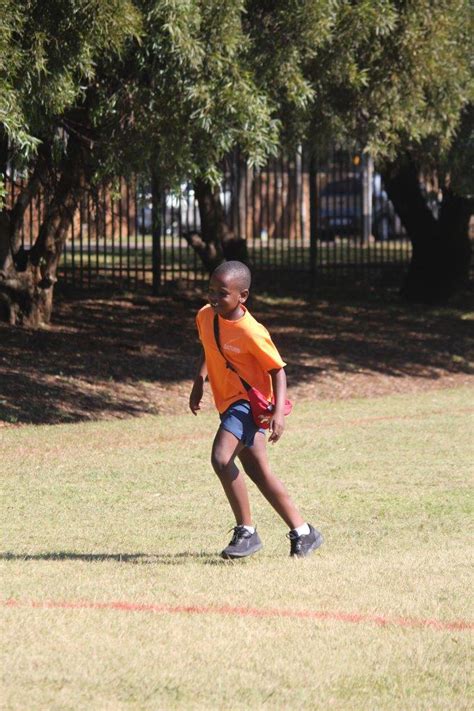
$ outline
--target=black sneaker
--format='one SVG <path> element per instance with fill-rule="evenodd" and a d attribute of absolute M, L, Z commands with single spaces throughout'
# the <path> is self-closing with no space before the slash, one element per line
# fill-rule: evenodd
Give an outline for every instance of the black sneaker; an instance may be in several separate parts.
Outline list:
<path fill-rule="evenodd" d="M 222 551 L 221 556 L 226 559 L 241 558 L 254 554 L 263 547 L 262 543 L 256 531 L 254 533 L 250 533 L 244 526 L 239 525 L 234 528 L 232 538 L 228 546 Z"/>
<path fill-rule="evenodd" d="M 290 539 L 291 545 L 290 556 L 295 557 L 304 557 L 310 555 L 315 550 L 320 547 L 323 542 L 323 537 L 321 533 L 308 523 L 310 531 L 309 534 L 299 536 L 295 531 L 291 531 L 286 535 Z"/>

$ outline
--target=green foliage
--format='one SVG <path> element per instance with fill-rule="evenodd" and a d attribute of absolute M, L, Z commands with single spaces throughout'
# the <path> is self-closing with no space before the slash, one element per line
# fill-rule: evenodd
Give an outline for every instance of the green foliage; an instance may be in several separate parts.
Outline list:
<path fill-rule="evenodd" d="M 126 36 L 138 36 L 140 28 L 140 16 L 130 0 L 49 0 L 45 3 L 34 0 L 18 3 L 13 0 L 0 0 L 0 120 L 12 146 L 22 157 L 27 157 L 40 140 L 53 135 L 61 124 L 61 117 L 66 110 L 81 99 L 95 78 L 97 62 L 104 53 L 113 56 L 121 52 Z"/>
<path fill-rule="evenodd" d="M 307 0 L 303 2 L 296 0 L 289 2 L 283 0 L 262 2 L 252 0 L 246 3 L 246 13 L 243 21 L 249 40 L 247 60 L 254 70 L 258 83 L 267 92 L 282 126 L 281 138 L 284 143 L 293 145 L 302 139 L 306 131 L 306 113 L 316 98 L 316 88 L 307 67 L 317 56 L 322 47 L 333 42 L 338 3 L 333 0 Z"/>
<path fill-rule="evenodd" d="M 465 109 L 462 114 L 461 119 L 452 144 L 448 153 L 444 158 L 442 166 L 444 170 L 448 173 L 447 177 L 454 192 L 470 196 L 472 200 L 474 193 L 474 104 L 470 103 Z"/>
<path fill-rule="evenodd" d="M 470 43 L 472 14 L 468 0 L 414 0 L 410 2 L 387 0 L 195 0 L 28 0 L 22 3 L 0 0 L 0 123 L 17 153 L 28 159 L 40 141 L 64 131 L 87 138 L 92 173 L 111 175 L 156 166 L 166 182 L 199 175 L 216 182 L 219 163 L 228 151 L 239 144 L 251 162 L 259 166 L 282 142 L 293 145 L 303 139 L 323 143 L 327 138 L 356 139 L 381 161 L 393 158 L 402 150 L 416 151 L 428 162 L 447 160 L 465 170 L 450 146 L 465 145 L 466 127 L 458 128 L 461 114 L 473 96 Z"/>
<path fill-rule="evenodd" d="M 410 149 L 426 162 L 437 161 L 447 155 L 455 135 L 463 109 L 474 96 L 474 86 L 470 63 L 471 53 L 472 13 L 467 0 L 442 0 L 436 3 L 426 0 L 403 3 L 386 0 L 367 0 L 357 3 L 339 2 L 333 34 L 307 66 L 315 96 L 310 119 L 314 134 L 356 137 L 376 158 L 393 160 L 400 151 Z"/>
<path fill-rule="evenodd" d="M 248 41 L 242 23 L 244 4 L 239 0 L 215 0 L 179 2 L 170 0 L 165 2 L 142 2 L 141 7 L 147 31 L 140 46 L 131 43 L 121 65 L 104 66 L 103 93 L 99 104 L 110 115 L 115 114 L 114 128 L 107 138 L 115 143 L 113 162 L 118 160 L 124 169 L 132 170 L 156 163 L 168 181 L 201 175 L 214 182 L 219 178 L 218 165 L 224 155 L 239 144 L 254 164 L 262 164 L 278 143 L 279 125 L 267 92 L 257 85 L 247 54 Z M 112 103 L 106 99 L 111 86 L 117 86 Z M 116 121 L 120 117 L 125 117 L 125 121 Z M 129 140 L 122 140 L 125 132 Z"/>
<path fill-rule="evenodd" d="M 18 94 L 15 90 L 14 81 L 15 75 L 20 72 L 22 55 L 14 39 L 14 33 L 21 34 L 23 30 L 23 17 L 19 4 L 11 0 L 0 0 L 0 124 L 6 132 L 9 137 L 14 139 L 18 146 L 27 154 L 37 142 L 29 133 L 25 116 L 24 116 Z"/>

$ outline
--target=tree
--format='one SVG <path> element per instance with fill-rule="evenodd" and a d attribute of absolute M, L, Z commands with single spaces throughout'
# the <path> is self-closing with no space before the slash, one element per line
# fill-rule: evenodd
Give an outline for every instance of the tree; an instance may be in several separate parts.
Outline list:
<path fill-rule="evenodd" d="M 146 2 L 141 4 L 147 29 L 139 48 L 133 47 L 120 66 L 115 67 L 117 85 L 127 86 L 127 75 L 132 79 L 125 102 L 117 109 L 120 115 L 134 115 L 133 128 L 128 140 L 124 140 L 123 125 L 117 127 L 115 156 L 119 155 L 124 145 L 140 146 L 141 168 L 148 166 L 156 182 L 193 180 L 200 211 L 201 231 L 186 237 L 210 272 L 225 257 L 246 259 L 246 242 L 230 230 L 218 195 L 222 159 L 237 146 L 251 165 L 262 165 L 278 148 L 283 124 L 278 107 L 281 100 L 292 115 L 306 106 L 311 97 L 311 89 L 303 78 L 300 53 L 306 51 L 302 38 L 310 25 L 313 38 L 317 33 L 316 25 L 305 22 L 308 8 L 319 3 L 273 3 L 279 26 L 269 28 L 267 40 L 269 49 L 264 56 L 266 76 L 256 64 L 263 56 L 254 49 L 263 39 L 251 35 L 250 26 L 259 23 L 259 15 L 253 16 L 250 3 L 241 0 L 203 0 L 191 2 Z M 122 160 L 123 169 L 136 165 L 135 155 Z M 111 75 L 107 71 L 106 90 Z"/>
<path fill-rule="evenodd" d="M 1 148 L 2 172 L 20 159 L 29 171 L 29 181 L 14 205 L 3 209 L 0 224 L 0 290 L 5 318 L 36 324 L 49 318 L 58 259 L 80 194 L 94 183 L 146 167 L 152 177 L 172 183 L 186 177 L 196 180 L 204 225 L 208 227 L 199 244 L 193 240 L 210 267 L 221 261 L 226 242 L 236 241 L 224 228 L 215 191 L 221 158 L 238 143 L 253 163 L 261 163 L 278 145 L 278 125 L 265 92 L 257 86 L 246 57 L 246 41 L 241 22 L 244 6 L 243 0 L 135 0 L 47 2 L 31 1 L 18 7 L 8 0 L 1 0 L 6 3 L 5 21 L 2 26 L 4 81 L 9 98 L 2 117 Z M 32 250 L 26 255 L 20 247 L 19 228 L 26 208 L 41 186 L 48 186 L 50 197 L 46 215 Z"/>
<path fill-rule="evenodd" d="M 18 4 L 11 0 L 1 0 L 0 39 L 1 98 L 0 103 L 0 169 L 4 177 L 12 166 L 30 176 L 15 203 L 8 208 L 4 200 L 0 218 L 0 310 L 2 316 L 12 322 L 17 320 L 34 325 L 49 319 L 52 301 L 52 287 L 62 246 L 81 192 L 90 182 L 94 166 L 88 158 L 95 137 L 92 130 L 83 131 L 81 118 L 90 108 L 88 89 L 94 85 L 97 66 L 103 56 L 119 57 L 127 38 L 139 36 L 141 18 L 130 0 L 50 0 L 47 4 L 31 0 Z M 47 189 L 50 197 L 36 242 L 28 255 L 21 246 L 20 229 L 26 209 L 41 189 Z"/>
<path fill-rule="evenodd" d="M 135 120 L 135 136 L 129 145 L 143 144 L 141 171 L 144 163 L 161 183 L 179 183 L 184 178 L 194 182 L 200 211 L 202 228 L 200 233 L 186 236 L 210 272 L 226 255 L 246 259 L 245 241 L 233 234 L 225 222 L 219 196 L 220 162 L 237 144 L 252 163 L 262 164 L 270 153 L 275 151 L 278 141 L 278 125 L 273 116 L 266 92 L 256 85 L 251 67 L 246 58 L 247 39 L 242 24 L 243 0 L 208 0 L 204 2 L 144 2 L 147 30 L 140 49 L 124 60 L 137 86 L 133 101 Z M 117 131 L 117 142 L 123 144 L 123 133 Z"/>
<path fill-rule="evenodd" d="M 448 298 L 467 278 L 470 260 L 469 217 L 473 210 L 472 165 L 465 160 L 473 144 L 471 105 L 474 89 L 470 60 L 472 16 L 468 0 L 416 0 L 409 2 L 394 0 L 368 0 L 361 2 L 310 0 L 305 1 L 251 0 L 246 3 L 242 21 L 244 36 L 238 56 L 239 62 L 250 68 L 255 84 L 264 95 L 279 129 L 279 144 L 293 147 L 305 139 L 313 148 L 335 139 L 358 143 L 375 158 L 384 178 L 390 196 L 412 242 L 414 255 L 402 289 L 403 295 L 411 300 L 431 302 Z M 208 236 L 206 246 L 218 245 L 225 240 L 226 227 L 217 197 L 209 195 L 211 226 L 203 219 L 203 234 Z M 423 196 L 420 175 L 421 171 L 437 178 L 443 197 L 438 217 L 431 212 Z"/>
<path fill-rule="evenodd" d="M 472 161 L 470 167 L 466 157 L 473 152 L 473 104 L 474 86 L 470 62 L 471 56 L 472 14 L 469 1 L 461 0 L 391 2 L 373 0 L 372 2 L 340 3 L 334 27 L 334 39 L 325 44 L 306 68 L 315 96 L 308 121 L 310 140 L 329 135 L 357 139 L 376 159 L 385 179 L 387 190 L 412 242 L 413 258 L 402 288 L 403 295 L 410 300 L 429 302 L 445 300 L 467 280 L 470 258 L 469 217 L 473 210 Z M 443 197 L 438 218 L 429 210 L 421 191 L 420 172 L 437 176 Z"/>
<path fill-rule="evenodd" d="M 282 145 L 293 146 L 304 138 L 313 146 L 329 138 L 356 138 L 376 159 L 386 178 L 387 186 L 413 242 L 413 262 L 404 288 L 407 297 L 431 299 L 451 293 L 465 268 L 468 249 L 465 227 L 469 189 L 458 178 L 462 164 L 458 147 L 469 145 L 473 83 L 469 65 L 470 13 L 467 0 L 411 0 L 365 0 L 356 3 L 345 0 L 60 0 L 16 2 L 0 0 L 0 168 L 4 174 L 12 163 L 28 171 L 29 179 L 14 205 L 3 208 L 0 220 L 0 308 L 9 320 L 38 323 L 49 318 L 57 264 L 80 193 L 97 183 L 147 167 L 156 193 L 164 183 L 194 180 L 203 230 L 187 237 L 210 270 L 225 256 L 241 255 L 244 245 L 227 227 L 216 189 L 222 158 L 237 145 L 251 162 L 259 166 Z M 19 229 L 25 210 L 42 185 L 51 197 L 33 249 L 27 254 L 20 248 Z M 445 197 L 439 220 L 430 217 L 419 194 L 417 168 L 438 171 Z"/>

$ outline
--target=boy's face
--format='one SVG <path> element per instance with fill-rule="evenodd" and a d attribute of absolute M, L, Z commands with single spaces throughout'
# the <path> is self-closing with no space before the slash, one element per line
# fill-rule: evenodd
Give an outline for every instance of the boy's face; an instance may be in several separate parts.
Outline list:
<path fill-rule="evenodd" d="M 218 276 L 212 275 L 210 281 L 208 295 L 208 299 L 215 312 L 225 318 L 231 320 L 236 319 L 243 315 L 242 304 L 248 299 L 249 289 L 242 290 L 237 280 L 231 274 Z"/>

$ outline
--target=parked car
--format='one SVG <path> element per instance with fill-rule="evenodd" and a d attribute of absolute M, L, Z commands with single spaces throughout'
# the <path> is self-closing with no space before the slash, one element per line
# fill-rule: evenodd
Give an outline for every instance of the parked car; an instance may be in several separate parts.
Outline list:
<path fill-rule="evenodd" d="M 361 173 L 338 180 L 329 182 L 320 190 L 318 202 L 318 227 L 319 239 L 326 241 L 333 241 L 336 236 L 343 237 L 357 236 L 363 233 L 363 181 Z M 380 175 L 375 174 L 373 179 L 372 192 L 372 233 L 376 240 L 387 240 L 396 236 L 398 232 L 395 211 L 383 187 Z"/>
<path fill-rule="evenodd" d="M 191 220 L 192 223 L 197 222 L 194 218 L 194 192 L 190 198 L 184 191 L 180 193 L 166 191 L 165 196 L 165 208 L 161 215 L 161 219 L 164 220 L 164 230 L 166 234 L 171 234 L 178 225 L 180 221 L 184 225 Z M 138 193 L 138 205 L 137 224 L 139 231 L 151 232 L 152 228 L 153 212 L 153 208 L 152 195 L 150 191 L 146 190 Z"/>
<path fill-rule="evenodd" d="M 164 222 L 163 226 L 165 234 L 172 234 L 196 231 L 200 231 L 200 215 L 193 185 L 185 182 L 181 184 L 179 190 L 173 191 L 166 190 L 164 198 L 165 206 L 161 216 Z M 152 194 L 149 190 L 138 193 L 138 210 L 137 221 L 139 230 L 149 232 L 152 227 Z M 228 210 L 231 204 L 231 191 L 227 186 L 223 186 L 220 193 L 220 197 L 224 210 Z"/>

